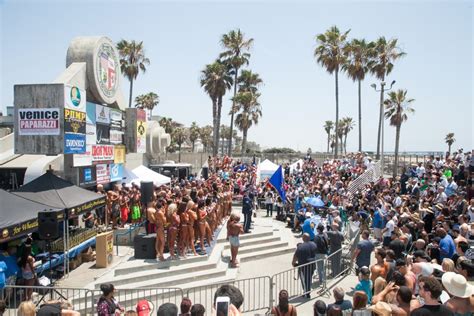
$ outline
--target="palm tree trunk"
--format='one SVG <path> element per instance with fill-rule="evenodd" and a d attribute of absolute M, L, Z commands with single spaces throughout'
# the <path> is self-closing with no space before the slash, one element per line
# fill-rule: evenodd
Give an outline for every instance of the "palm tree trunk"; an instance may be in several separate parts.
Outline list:
<path fill-rule="evenodd" d="M 399 151 L 399 145 L 400 135 L 401 125 L 397 125 L 396 130 L 396 134 L 395 153 L 395 161 L 393 171 L 393 178 L 395 179 L 398 173 L 398 167 L 399 159 L 398 155 Z"/>
<path fill-rule="evenodd" d="M 336 107 L 336 117 L 335 128 L 337 134 L 339 123 L 339 111 L 338 86 L 338 68 L 336 68 L 335 75 L 335 87 Z M 334 158 L 337 159 L 338 155 L 338 138 L 336 135 L 335 145 Z"/>
<path fill-rule="evenodd" d="M 242 143 L 242 155 L 245 155 L 247 148 L 247 136 L 248 128 L 244 128 L 242 132 L 243 132 Z"/>
<path fill-rule="evenodd" d="M 451 154 L 451 144 L 448 144 L 448 153 Z"/>
<path fill-rule="evenodd" d="M 237 80 L 238 72 L 238 68 L 237 68 L 234 75 L 234 90 L 231 115 L 230 131 L 230 135 L 233 135 L 234 115 L 235 105 L 235 99 L 237 87 Z M 232 136 L 229 141 L 228 153 L 228 157 L 232 155 Z"/>
<path fill-rule="evenodd" d="M 328 133 L 327 148 L 327 153 L 329 153 L 330 145 L 330 133 Z"/>
<path fill-rule="evenodd" d="M 358 151 L 361 152 L 362 152 L 362 126 L 361 122 L 362 118 L 361 109 L 361 80 L 359 80 L 358 83 L 358 116 L 359 134 L 359 146 Z"/>
<path fill-rule="evenodd" d="M 221 94 L 218 98 L 217 103 L 217 122 L 216 130 L 217 128 L 216 137 L 217 142 L 216 145 L 216 152 L 217 150 L 219 145 L 220 133 L 221 113 L 222 107 L 222 100 L 223 96 Z"/>
<path fill-rule="evenodd" d="M 344 137 L 344 154 L 347 154 L 347 146 L 346 148 L 347 142 L 347 134 L 345 134 Z"/>
<path fill-rule="evenodd" d="M 381 84 L 380 99 L 380 105 L 379 120 L 378 131 L 377 144 L 377 148 L 376 159 L 380 159 L 381 139 L 381 133 L 383 121 L 383 112 L 384 92 L 384 86 L 385 85 Z M 384 79 L 384 77 L 382 80 L 383 83 Z"/>
<path fill-rule="evenodd" d="M 133 88 L 133 78 L 130 79 L 130 84 L 129 99 L 129 108 L 131 108 L 132 104 Z"/>
<path fill-rule="evenodd" d="M 218 148 L 218 132 L 217 113 L 217 99 L 215 98 L 212 99 L 213 105 L 213 155 L 214 157 L 217 156 Z"/>
<path fill-rule="evenodd" d="M 192 141 L 192 151 L 194 154 L 195 146 L 195 141 Z"/>
<path fill-rule="evenodd" d="M 223 156 L 224 154 L 224 143 L 225 139 L 223 136 L 221 139 L 221 150 Z"/>
<path fill-rule="evenodd" d="M 179 144 L 178 149 L 179 149 L 178 158 L 178 162 L 181 162 L 181 144 Z"/>

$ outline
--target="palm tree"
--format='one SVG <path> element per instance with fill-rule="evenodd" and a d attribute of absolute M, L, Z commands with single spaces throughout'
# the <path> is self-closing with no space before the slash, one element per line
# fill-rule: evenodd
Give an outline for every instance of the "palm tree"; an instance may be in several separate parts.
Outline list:
<path fill-rule="evenodd" d="M 364 39 L 354 39 L 346 45 L 344 49 L 347 59 L 343 67 L 350 79 L 358 82 L 358 114 L 359 136 L 359 144 L 358 151 L 362 152 L 362 117 L 361 110 L 362 112 L 361 99 L 361 82 L 364 80 L 365 76 L 369 71 L 369 66 L 373 52 L 374 42 L 367 43 Z"/>
<path fill-rule="evenodd" d="M 221 152 L 223 156 L 224 154 L 224 148 L 225 140 L 226 140 L 230 137 L 227 135 L 230 135 L 230 129 L 229 127 L 225 125 L 221 125 L 220 128 L 220 134 Z"/>
<path fill-rule="evenodd" d="M 330 144 L 330 140 L 331 132 L 334 127 L 334 123 L 333 122 L 328 120 L 329 121 L 325 121 L 325 125 L 323 127 L 324 129 L 327 134 L 328 139 L 327 140 L 327 152 L 329 153 Z"/>
<path fill-rule="evenodd" d="M 344 150 L 345 154 L 347 154 L 347 137 L 349 132 L 354 128 L 355 124 L 355 123 L 352 118 L 348 117 L 346 117 L 342 119 L 343 123 L 343 127 L 344 143 L 343 142 Z"/>
<path fill-rule="evenodd" d="M 199 131 L 200 138 L 204 148 L 204 152 L 208 152 L 209 147 L 212 146 L 212 135 L 213 127 L 207 125 L 205 126 L 200 128 Z"/>
<path fill-rule="evenodd" d="M 336 139 L 336 135 L 335 134 L 331 134 L 330 137 L 330 141 L 331 153 L 334 153 Z"/>
<path fill-rule="evenodd" d="M 318 34 L 316 38 L 319 45 L 314 52 L 317 62 L 321 64 L 330 74 L 335 74 L 335 85 L 336 107 L 335 131 L 339 130 L 338 126 L 339 122 L 339 98 L 338 75 L 341 68 L 345 63 L 346 59 L 344 52 L 344 47 L 346 44 L 346 39 L 350 29 L 342 34 L 336 26 L 333 26 L 323 34 Z M 338 152 L 338 139 L 336 136 L 334 157 L 337 158 Z"/>
<path fill-rule="evenodd" d="M 397 39 L 392 39 L 388 41 L 384 37 L 380 37 L 375 41 L 373 50 L 374 58 L 370 63 L 370 72 L 375 75 L 375 77 L 381 81 L 380 100 L 380 106 L 379 119 L 377 143 L 377 151 L 376 158 L 380 159 L 381 132 L 383 120 L 384 94 L 385 79 L 388 74 L 390 74 L 393 69 L 393 62 L 405 55 L 406 55 L 397 45 Z"/>
<path fill-rule="evenodd" d="M 236 125 L 242 132 L 242 154 L 245 154 L 247 149 L 247 137 L 248 131 L 252 125 L 258 124 L 258 120 L 262 115 L 262 111 L 260 103 L 258 101 L 259 96 L 260 98 L 260 93 L 255 93 L 243 91 L 239 91 L 235 98 L 235 103 L 237 107 Z"/>
<path fill-rule="evenodd" d="M 129 108 L 132 104 L 133 86 L 133 82 L 137 77 L 140 71 L 144 73 L 146 72 L 146 65 L 150 65 L 150 60 L 145 57 L 145 53 L 142 41 L 138 42 L 134 40 L 130 41 L 122 40 L 117 43 L 117 49 L 119 53 L 120 59 L 120 65 L 122 74 L 129 79 L 130 83 L 129 102 Z"/>
<path fill-rule="evenodd" d="M 445 138 L 445 141 L 448 145 L 448 151 L 450 155 L 451 153 L 451 148 L 452 144 L 456 141 L 454 137 L 455 135 L 455 134 L 451 132 L 452 133 L 448 133 Z"/>
<path fill-rule="evenodd" d="M 231 88 L 233 81 L 229 73 L 226 65 L 219 61 L 215 61 L 214 63 L 206 65 L 206 68 L 202 72 L 200 81 L 201 85 L 212 100 L 213 122 L 213 138 L 214 136 L 213 145 L 213 155 L 217 157 L 219 138 L 219 130 L 221 117 L 222 99 L 227 90 Z"/>
<path fill-rule="evenodd" d="M 396 127 L 395 152 L 395 162 L 393 170 L 393 178 L 397 177 L 398 165 L 398 158 L 400 135 L 400 131 L 402 123 L 406 121 L 409 113 L 414 113 L 415 111 L 410 105 L 416 100 L 412 99 L 408 99 L 406 96 L 408 91 L 404 90 L 398 90 L 397 92 L 393 91 L 388 94 L 388 99 L 384 101 L 385 107 L 385 118 L 390 119 L 390 125 Z"/>
<path fill-rule="evenodd" d="M 191 126 L 189 128 L 189 139 L 192 145 L 192 151 L 194 154 L 195 147 L 195 143 L 198 138 L 199 138 L 200 134 L 200 129 L 197 124 L 196 122 L 192 122 Z"/>
<path fill-rule="evenodd" d="M 183 143 L 187 140 L 188 136 L 186 129 L 182 127 L 178 127 L 176 128 L 175 128 L 171 136 L 172 140 L 172 142 L 176 143 L 178 146 L 178 151 L 179 149 L 178 156 L 178 160 L 180 163 L 181 159 L 181 147 Z"/>
<path fill-rule="evenodd" d="M 339 146 L 340 146 L 341 152 L 342 155 L 343 153 L 343 142 L 345 126 L 345 121 L 341 119 L 337 125 L 338 126 L 337 130 L 335 130 L 336 135 L 337 135 L 336 139 L 336 143 L 335 146 Z M 337 142 L 339 139 L 340 143 Z M 337 150 L 337 147 L 336 148 L 335 150 Z"/>
<path fill-rule="evenodd" d="M 136 107 L 139 108 L 144 109 L 149 111 L 149 118 L 151 119 L 152 114 L 152 110 L 153 110 L 155 106 L 159 104 L 159 97 L 156 93 L 150 92 L 149 93 L 140 95 L 135 98 Z"/>
<path fill-rule="evenodd" d="M 173 131 L 173 129 L 175 124 L 171 118 L 162 117 L 159 121 L 159 125 L 165 129 L 165 132 L 171 135 Z"/>
<path fill-rule="evenodd" d="M 220 54 L 220 57 L 226 61 L 231 67 L 234 77 L 234 87 L 233 100 L 235 100 L 237 92 L 237 79 L 239 75 L 239 69 L 244 65 L 248 65 L 250 56 L 248 52 L 251 48 L 254 40 L 252 38 L 248 39 L 245 39 L 243 34 L 240 29 L 232 30 L 226 34 L 222 34 L 221 43 L 225 51 Z M 236 111 L 235 106 L 236 106 L 235 101 L 233 101 L 232 107 L 230 111 L 231 115 L 230 134 L 233 134 L 234 115 Z M 232 139 L 230 139 L 228 151 L 228 155 L 231 156 L 232 152 Z"/>

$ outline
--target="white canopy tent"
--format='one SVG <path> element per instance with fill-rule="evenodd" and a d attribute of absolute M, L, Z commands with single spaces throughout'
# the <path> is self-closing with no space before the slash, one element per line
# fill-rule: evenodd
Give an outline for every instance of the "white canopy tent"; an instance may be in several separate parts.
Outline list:
<path fill-rule="evenodd" d="M 159 186 L 167 184 L 171 182 L 171 178 L 160 174 L 142 165 L 130 171 L 130 170 L 126 169 L 125 172 L 126 182 L 128 185 L 133 184 L 140 185 L 140 181 L 152 181 L 155 186 Z"/>
<path fill-rule="evenodd" d="M 300 169 L 301 169 L 303 165 L 304 162 L 303 159 L 300 159 L 298 160 L 289 166 L 290 168 L 290 173 L 292 173 L 296 170 L 298 163 L 300 167 Z"/>
<path fill-rule="evenodd" d="M 259 182 L 264 181 L 272 176 L 278 168 L 280 166 L 276 164 L 267 159 L 266 159 L 258 165 L 257 170 L 257 181 Z"/>

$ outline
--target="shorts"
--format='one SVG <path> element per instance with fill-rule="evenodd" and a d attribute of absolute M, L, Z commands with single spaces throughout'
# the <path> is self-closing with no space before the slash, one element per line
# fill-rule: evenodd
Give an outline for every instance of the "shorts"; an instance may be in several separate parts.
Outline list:
<path fill-rule="evenodd" d="M 391 241 L 391 237 L 389 236 L 385 236 L 383 239 L 383 245 L 384 247 L 388 247 L 389 246 Z"/>
<path fill-rule="evenodd" d="M 23 271 L 22 274 L 22 278 L 26 280 L 29 280 L 34 279 L 34 275 L 33 272 L 29 271 Z"/>
<path fill-rule="evenodd" d="M 136 205 L 132 206 L 131 218 L 132 220 L 136 220 L 140 219 L 141 215 L 140 211 L 140 207 Z"/>
<path fill-rule="evenodd" d="M 239 247 L 240 245 L 240 241 L 239 236 L 229 236 L 229 241 L 231 246 L 234 247 Z"/>
<path fill-rule="evenodd" d="M 126 207 L 122 207 L 121 210 L 121 221 L 123 222 L 127 222 L 128 218 L 129 209 Z"/>

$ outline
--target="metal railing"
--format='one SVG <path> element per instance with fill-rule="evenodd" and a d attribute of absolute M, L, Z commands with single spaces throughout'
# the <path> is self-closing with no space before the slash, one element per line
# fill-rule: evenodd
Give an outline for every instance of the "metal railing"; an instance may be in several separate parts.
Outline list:
<path fill-rule="evenodd" d="M 371 182 L 375 182 L 380 179 L 381 175 L 382 177 L 381 162 L 377 161 L 362 174 L 349 184 L 348 189 L 348 191 L 352 194 L 354 194 L 364 188 L 366 184 L 368 184 Z"/>
<path fill-rule="evenodd" d="M 243 296 L 243 303 L 240 309 L 243 312 L 251 312 L 260 310 L 269 309 L 269 302 L 272 302 L 271 279 L 269 276 L 261 276 L 263 277 L 258 277 L 211 284 L 212 285 L 199 286 L 184 290 L 186 297 L 190 298 L 192 302 L 200 303 L 205 307 L 206 311 L 211 311 L 214 304 L 214 295 L 217 289 L 223 285 L 232 285 L 238 288 L 241 292 Z"/>

